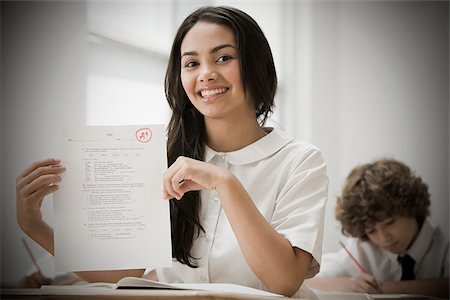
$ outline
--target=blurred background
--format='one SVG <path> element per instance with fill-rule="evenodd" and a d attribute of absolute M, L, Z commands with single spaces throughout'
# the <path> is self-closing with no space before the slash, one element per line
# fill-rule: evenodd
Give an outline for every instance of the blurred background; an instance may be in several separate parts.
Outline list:
<path fill-rule="evenodd" d="M 172 39 L 181 21 L 196 8 L 203 5 L 231 5 L 246 11 L 259 23 L 271 44 L 279 79 L 279 88 L 276 97 L 276 110 L 270 122 L 296 137 L 321 147 L 327 164 L 330 181 L 325 229 L 324 252 L 335 251 L 342 236 L 334 215 L 335 202 L 349 171 L 356 165 L 384 157 L 391 157 L 405 162 L 428 184 L 431 194 L 431 219 L 449 235 L 449 1 L 289 1 L 285 0 L 209 1 L 192 1 L 170 0 L 160 1 L 1 1 L 1 286 L 14 286 L 33 266 L 21 242 L 23 234 L 17 224 L 15 213 L 15 178 L 33 161 L 55 156 L 58 148 L 57 132 L 62 126 L 168 123 L 170 112 L 164 96 L 163 81 Z M 48 197 L 43 206 L 45 218 L 52 224 L 52 198 Z M 45 251 L 28 239 L 35 256 L 43 256 Z"/>

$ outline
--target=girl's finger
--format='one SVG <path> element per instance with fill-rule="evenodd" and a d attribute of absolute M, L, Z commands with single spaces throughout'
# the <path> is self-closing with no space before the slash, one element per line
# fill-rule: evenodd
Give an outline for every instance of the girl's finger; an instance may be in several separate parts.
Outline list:
<path fill-rule="evenodd" d="M 164 188 L 163 187 L 163 191 L 162 198 L 165 200 L 169 200 L 170 198 L 170 196 Z"/>
<path fill-rule="evenodd" d="M 53 185 L 61 181 L 61 177 L 58 175 L 45 175 L 36 179 L 31 183 L 22 188 L 20 192 L 22 196 L 26 196 L 32 194 L 36 191 L 44 187 Z"/>
<path fill-rule="evenodd" d="M 164 176 L 163 185 L 164 189 L 163 193 L 166 193 L 168 196 L 168 198 L 172 198 L 181 199 L 181 195 L 177 194 L 173 188 L 172 183 L 172 176 L 171 171 L 169 168 L 166 172 L 166 173 Z"/>
<path fill-rule="evenodd" d="M 183 174 L 185 170 L 179 170 L 179 171 L 175 173 L 171 179 L 171 184 L 172 188 L 176 194 L 182 197 L 184 193 L 183 190 L 182 186 L 183 186 L 190 180 L 183 175 Z"/>
<path fill-rule="evenodd" d="M 190 191 L 195 191 L 203 189 L 203 186 L 202 186 L 195 182 L 190 180 L 185 180 L 181 186 L 180 184 L 180 192 L 183 194 Z"/>
<path fill-rule="evenodd" d="M 30 173 L 40 167 L 51 165 L 56 165 L 60 163 L 60 161 L 59 159 L 49 158 L 44 160 L 34 162 L 23 171 L 20 176 L 23 177 L 25 177 Z"/>
<path fill-rule="evenodd" d="M 45 166 L 37 168 L 21 180 L 18 184 L 19 188 L 32 182 L 38 178 L 44 175 L 53 174 L 59 174 L 65 171 L 66 169 L 65 167 L 58 165 L 52 165 L 50 166 Z"/>
<path fill-rule="evenodd" d="M 27 202 L 31 201 L 35 201 L 35 199 L 39 199 L 39 201 L 38 205 L 40 206 L 42 202 L 44 197 L 58 190 L 60 186 L 56 185 L 50 185 L 52 186 L 47 186 L 40 189 L 36 191 L 28 197 L 24 199 Z"/>

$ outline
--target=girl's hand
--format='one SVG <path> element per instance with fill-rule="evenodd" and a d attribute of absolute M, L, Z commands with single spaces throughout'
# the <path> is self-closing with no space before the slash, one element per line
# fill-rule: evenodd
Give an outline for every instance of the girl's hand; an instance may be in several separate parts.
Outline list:
<path fill-rule="evenodd" d="M 27 276 L 21 280 L 20 286 L 24 288 L 39 288 L 43 285 L 49 285 L 52 283 L 52 279 L 47 277 L 43 275 L 39 272 L 35 272 L 28 276 Z"/>
<path fill-rule="evenodd" d="M 175 198 L 180 200 L 185 193 L 189 191 L 207 189 L 216 189 L 232 174 L 227 170 L 201 161 L 181 156 L 168 168 L 164 175 L 163 182 L 163 197 L 166 199 Z"/>
<path fill-rule="evenodd" d="M 360 273 L 359 275 L 351 278 L 349 282 L 349 284 L 346 290 L 353 292 L 368 293 L 383 293 L 378 282 L 377 281 L 373 276 L 367 273 Z"/>
<path fill-rule="evenodd" d="M 17 219 L 20 226 L 25 233 L 30 234 L 33 230 L 37 230 L 44 222 L 42 218 L 41 208 L 44 197 L 54 192 L 58 189 L 58 184 L 61 180 L 59 174 L 65 171 L 65 168 L 60 165 L 60 160 L 54 159 L 47 159 L 45 160 L 35 162 L 25 169 L 20 176 L 17 177 L 16 182 L 16 189 Z"/>

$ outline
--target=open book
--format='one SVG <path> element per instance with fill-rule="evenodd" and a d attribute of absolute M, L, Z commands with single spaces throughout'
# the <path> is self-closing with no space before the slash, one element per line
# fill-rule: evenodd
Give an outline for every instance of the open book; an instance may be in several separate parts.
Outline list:
<path fill-rule="evenodd" d="M 137 277 L 124 277 L 116 283 L 95 283 L 87 284 L 91 287 L 106 287 L 116 289 L 165 289 L 188 290 L 195 290 L 215 292 L 222 293 L 220 294 L 227 293 L 267 297 L 285 297 L 281 295 L 241 285 L 224 283 L 208 283 L 204 284 L 198 283 L 174 283 L 172 284 L 159 282 Z"/>

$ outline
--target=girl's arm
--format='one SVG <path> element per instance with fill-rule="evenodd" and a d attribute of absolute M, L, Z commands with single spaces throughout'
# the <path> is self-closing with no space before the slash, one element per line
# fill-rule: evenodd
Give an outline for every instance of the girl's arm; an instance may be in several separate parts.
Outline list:
<path fill-rule="evenodd" d="M 245 258 L 253 272 L 267 287 L 269 291 L 289 296 L 293 295 L 300 287 L 309 269 L 312 259 L 311 254 L 292 246 L 289 241 L 276 231 L 265 219 L 254 204 L 248 193 L 235 176 L 228 170 L 203 162 L 180 156 L 175 163 L 168 169 L 164 177 L 164 194 L 166 198 L 172 198 L 181 199 L 184 193 L 192 190 L 213 189 L 219 193 L 223 208 L 227 216 Z"/>
<path fill-rule="evenodd" d="M 60 165 L 60 161 L 56 159 L 47 159 L 34 163 L 24 170 L 21 175 L 16 178 L 16 211 L 18 223 L 24 232 L 49 252 L 50 254 L 54 255 L 54 237 L 53 230 L 42 218 L 41 208 L 44 197 L 58 190 L 58 184 L 61 180 L 60 174 L 66 170 Z M 127 276 L 135 276 L 140 277 L 144 274 L 144 269 L 137 269 L 135 270 L 101 271 L 83 272 L 75 273 L 88 282 L 104 281 L 102 282 L 116 282 L 120 279 Z"/>
<path fill-rule="evenodd" d="M 294 294 L 300 287 L 309 269 L 312 259 L 312 255 L 298 248 L 294 247 L 268 223 L 259 211 L 244 188 L 237 179 L 237 178 L 227 171 L 217 187 L 217 190 L 222 200 L 222 206 L 230 222 L 232 228 L 236 236 L 244 256 L 252 270 L 257 276 L 267 287 L 272 292 L 290 296 Z"/>

